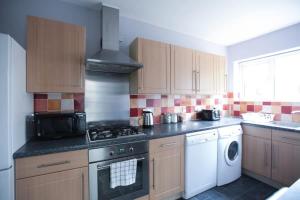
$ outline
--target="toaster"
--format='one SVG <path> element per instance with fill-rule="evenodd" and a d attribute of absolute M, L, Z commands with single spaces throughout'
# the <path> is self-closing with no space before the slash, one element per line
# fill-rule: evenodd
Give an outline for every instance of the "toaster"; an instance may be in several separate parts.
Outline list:
<path fill-rule="evenodd" d="M 221 116 L 221 111 L 216 109 L 204 109 L 197 113 L 197 118 L 203 120 L 209 121 L 213 121 L 220 120 Z"/>

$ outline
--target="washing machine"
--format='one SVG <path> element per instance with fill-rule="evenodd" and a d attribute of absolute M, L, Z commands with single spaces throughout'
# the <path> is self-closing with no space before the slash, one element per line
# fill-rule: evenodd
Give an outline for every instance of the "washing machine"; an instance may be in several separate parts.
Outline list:
<path fill-rule="evenodd" d="M 236 180 L 241 176 L 242 154 L 242 129 L 240 125 L 235 125 L 233 126 L 224 127 L 218 129 L 218 133 L 219 137 L 218 142 L 218 152 L 217 173 L 217 186 L 225 185 Z"/>

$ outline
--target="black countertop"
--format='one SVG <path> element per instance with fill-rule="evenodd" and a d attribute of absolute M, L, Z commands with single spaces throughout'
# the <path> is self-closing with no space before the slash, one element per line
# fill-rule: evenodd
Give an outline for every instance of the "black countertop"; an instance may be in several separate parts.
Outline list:
<path fill-rule="evenodd" d="M 300 133 L 300 123 L 286 122 L 279 122 L 261 123 L 245 121 L 239 118 L 223 118 L 219 121 L 190 121 L 181 123 L 173 124 L 162 124 L 156 125 L 151 128 L 147 129 L 142 129 L 145 133 L 145 135 L 134 139 L 132 138 L 122 138 L 118 139 L 106 140 L 99 142 L 89 144 L 86 136 L 58 140 L 42 141 L 29 141 L 18 150 L 14 153 L 13 158 L 18 158 L 41 155 L 55 153 L 78 150 L 82 149 L 97 148 L 105 146 L 112 145 L 119 143 L 133 142 L 139 140 L 148 140 L 179 135 L 189 133 L 217 128 L 234 125 L 241 124 L 245 124 L 269 128 L 291 131 L 295 132 Z"/>

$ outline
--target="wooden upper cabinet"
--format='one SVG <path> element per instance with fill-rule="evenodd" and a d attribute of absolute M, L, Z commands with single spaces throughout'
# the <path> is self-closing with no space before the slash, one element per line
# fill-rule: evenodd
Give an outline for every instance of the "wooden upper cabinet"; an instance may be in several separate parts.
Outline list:
<path fill-rule="evenodd" d="M 195 64 L 194 51 L 191 49 L 186 48 L 173 45 L 171 47 L 171 93 L 174 94 L 195 94 L 196 92 L 196 68 Z"/>
<path fill-rule="evenodd" d="M 210 54 L 202 52 L 195 52 L 196 62 L 198 68 L 197 79 L 197 93 L 202 94 L 221 94 L 225 93 L 227 89 L 226 64 L 225 57 L 217 55 Z"/>
<path fill-rule="evenodd" d="M 29 16 L 27 23 L 27 92 L 84 92 L 85 52 L 85 28 L 78 26 L 36 17 Z"/>
<path fill-rule="evenodd" d="M 137 38 L 131 45 L 130 50 L 130 54 L 132 58 L 144 65 L 144 67 L 136 72 L 132 73 L 130 76 L 130 93 L 159 93 L 166 94 L 170 93 L 170 46 L 171 45 L 155 41 L 139 38 Z"/>
<path fill-rule="evenodd" d="M 219 56 L 215 55 L 214 58 L 214 64 L 215 68 L 214 71 L 215 93 L 218 94 L 224 94 L 227 90 L 227 75 L 226 64 L 226 60 L 224 56 Z"/>
<path fill-rule="evenodd" d="M 196 57 L 198 61 L 199 65 L 199 79 L 200 83 L 199 84 L 199 88 L 198 92 L 201 94 L 211 94 L 215 93 L 214 76 L 214 56 L 211 54 L 204 53 L 200 52 L 197 52 L 197 56 Z"/>

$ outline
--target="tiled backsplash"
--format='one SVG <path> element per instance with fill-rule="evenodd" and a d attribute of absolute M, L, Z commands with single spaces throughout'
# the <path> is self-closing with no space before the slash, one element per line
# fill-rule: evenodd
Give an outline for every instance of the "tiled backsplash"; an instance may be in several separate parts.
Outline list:
<path fill-rule="evenodd" d="M 46 94 L 34 94 L 34 112 L 58 112 L 75 111 L 80 112 L 84 111 L 84 94 L 82 93 L 73 93 L 75 94 L 69 93 L 50 93 Z"/>
<path fill-rule="evenodd" d="M 185 120 L 190 120 L 196 118 L 196 111 L 203 109 L 207 109 L 215 107 L 222 110 L 222 115 L 229 115 L 232 113 L 230 112 L 233 102 L 233 93 L 229 93 L 224 95 L 210 95 L 206 96 L 188 95 L 162 95 L 158 94 L 150 95 L 130 95 L 130 121 L 131 125 L 137 126 L 142 124 L 142 112 L 144 108 L 151 109 L 154 115 L 154 123 L 156 124 L 160 123 L 160 118 L 161 114 L 166 113 L 180 113 L 184 121 Z"/>
<path fill-rule="evenodd" d="M 238 101 L 234 101 L 233 108 L 233 112 L 232 112 L 234 116 L 239 116 L 244 113 L 249 112 L 263 112 L 275 114 L 275 118 L 273 118 L 277 121 L 292 121 L 292 116 L 291 112 L 294 111 L 299 111 L 300 109 L 300 103 L 298 102 L 258 102 Z"/>

